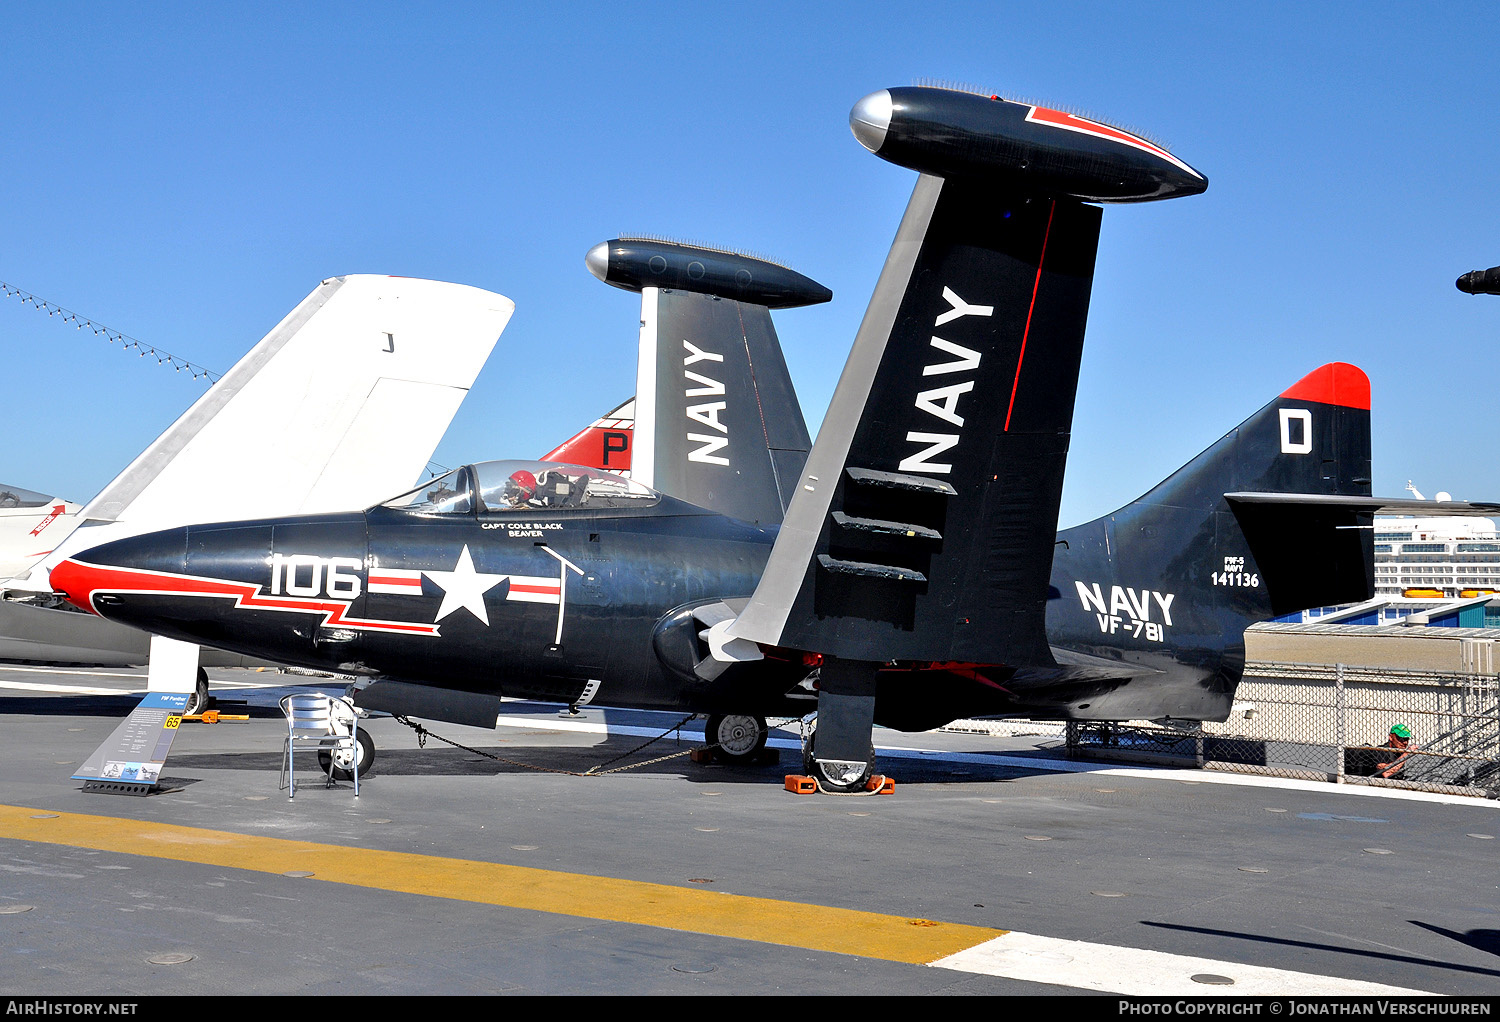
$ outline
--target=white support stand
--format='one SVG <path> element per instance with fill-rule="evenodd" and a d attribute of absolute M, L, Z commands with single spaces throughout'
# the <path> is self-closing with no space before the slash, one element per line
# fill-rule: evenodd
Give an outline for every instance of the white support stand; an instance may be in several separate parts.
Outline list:
<path fill-rule="evenodd" d="M 148 692 L 192 693 L 196 688 L 200 648 L 197 644 L 184 642 L 153 634 L 150 644 L 148 675 Z"/>

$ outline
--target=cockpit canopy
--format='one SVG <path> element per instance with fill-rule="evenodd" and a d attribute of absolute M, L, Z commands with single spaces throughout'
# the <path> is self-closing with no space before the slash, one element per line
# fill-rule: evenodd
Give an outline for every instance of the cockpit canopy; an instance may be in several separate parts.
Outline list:
<path fill-rule="evenodd" d="M 543 510 L 589 510 L 646 506 L 660 497 L 654 490 L 610 472 L 571 465 L 542 462 L 505 460 L 467 465 L 444 474 L 386 502 L 382 506 L 429 514 L 507 513 Z"/>
<path fill-rule="evenodd" d="M 18 487 L 0 485 L 0 509 L 28 508 L 39 507 L 57 503 L 57 499 Z"/>

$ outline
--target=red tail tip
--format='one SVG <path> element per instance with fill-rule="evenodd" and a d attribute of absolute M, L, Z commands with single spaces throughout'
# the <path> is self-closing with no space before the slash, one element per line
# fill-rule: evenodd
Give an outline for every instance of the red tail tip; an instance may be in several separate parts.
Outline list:
<path fill-rule="evenodd" d="M 1371 406 L 1370 382 L 1366 374 L 1360 369 L 1352 364 L 1336 362 L 1324 365 L 1308 374 L 1281 394 L 1282 398 L 1308 401 L 1368 410 Z"/>

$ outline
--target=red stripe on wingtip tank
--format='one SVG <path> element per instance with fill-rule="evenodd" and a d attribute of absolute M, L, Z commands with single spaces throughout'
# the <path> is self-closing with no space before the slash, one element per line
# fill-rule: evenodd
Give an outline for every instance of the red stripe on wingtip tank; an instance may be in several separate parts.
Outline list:
<path fill-rule="evenodd" d="M 1347 363 L 1337 362 L 1327 364 L 1311 372 L 1281 394 L 1282 398 L 1317 402 L 1367 410 L 1371 408 L 1371 394 L 1369 378 L 1360 368 Z"/>

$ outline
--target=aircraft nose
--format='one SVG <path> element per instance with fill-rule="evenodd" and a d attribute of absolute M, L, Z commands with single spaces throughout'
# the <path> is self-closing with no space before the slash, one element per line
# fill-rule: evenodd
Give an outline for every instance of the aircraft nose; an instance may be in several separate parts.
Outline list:
<path fill-rule="evenodd" d="M 63 561 L 51 570 L 50 582 L 54 590 L 63 594 L 68 601 L 81 609 L 98 614 L 102 612 L 96 597 L 105 591 L 126 589 L 139 590 L 148 579 L 150 588 L 159 589 L 163 578 L 182 575 L 185 571 L 187 551 L 187 528 L 176 528 L 118 540 L 85 550 Z"/>

